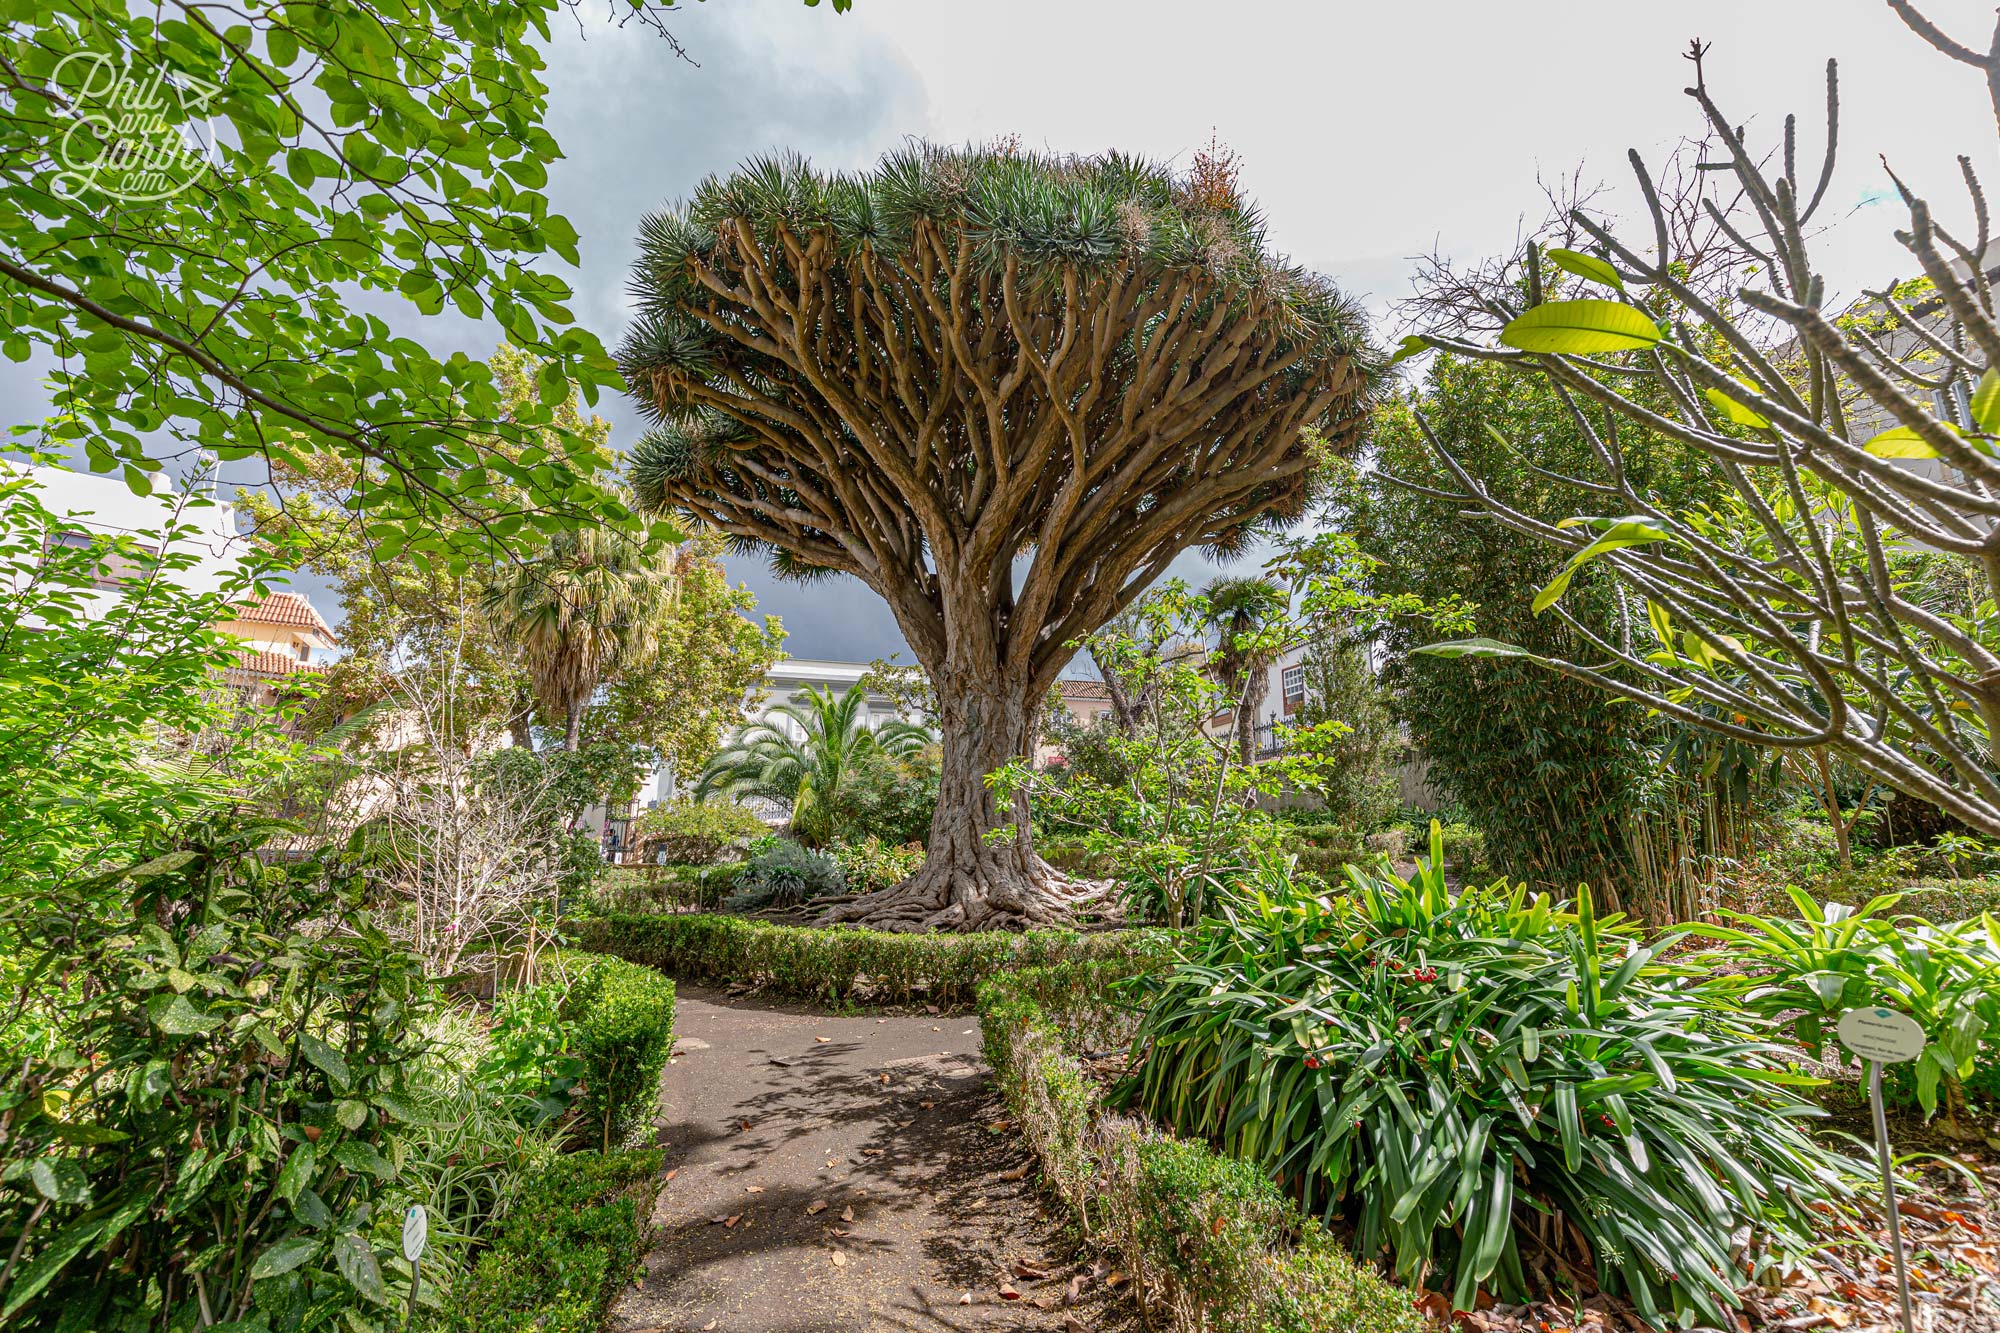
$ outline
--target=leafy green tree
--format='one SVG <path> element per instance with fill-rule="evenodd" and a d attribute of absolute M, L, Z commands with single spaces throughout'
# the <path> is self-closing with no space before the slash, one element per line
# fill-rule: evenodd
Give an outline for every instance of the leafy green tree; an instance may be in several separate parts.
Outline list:
<path fill-rule="evenodd" d="M 218 784 L 199 780 L 212 766 L 173 761 L 174 739 L 220 725 L 228 711 L 219 676 L 238 656 L 235 644 L 214 629 L 234 598 L 251 591 L 248 575 L 215 593 L 190 592 L 177 580 L 196 563 L 187 542 L 199 529 L 186 518 L 159 533 L 108 535 L 46 508 L 29 473 L 0 461 L 0 829 L 0 885 L 14 892 L 48 892 L 69 875 L 130 852 L 154 824 L 175 821 L 230 793 Z"/>
<path fill-rule="evenodd" d="M 761 702 L 764 675 L 783 655 L 784 630 L 776 617 L 766 615 L 760 625 L 749 620 L 756 598 L 743 586 L 730 584 L 715 554 L 718 544 L 713 534 L 698 534 L 676 552 L 676 598 L 654 633 L 651 653 L 616 667 L 584 715 L 584 743 L 615 742 L 646 747 L 654 764 L 664 764 L 681 773 L 698 772 L 717 751 L 726 727 L 745 709 Z"/>
<path fill-rule="evenodd" d="M 1595 689 L 1514 661 L 1469 661 L 1410 654 L 1431 641 L 1426 627 L 1403 624 L 1388 628 L 1385 679 L 1435 786 L 1462 805 L 1485 834 L 1493 864 L 1523 878 L 1568 889 L 1585 882 L 1623 898 L 1637 888 L 1626 828 L 1644 799 L 1657 729 L 1642 711 L 1619 705 Z M 1417 422 L 1484 474 L 1496 496 L 1551 523 L 1567 516 L 1571 500 L 1555 478 L 1583 465 L 1591 447 L 1557 395 L 1487 364 L 1438 357 L 1420 389 L 1380 410 L 1372 443 L 1377 467 L 1360 476 L 1348 517 L 1362 546 L 1382 561 L 1372 576 L 1380 589 L 1435 597 L 1457 592 L 1475 604 L 1475 632 L 1559 656 L 1584 650 L 1573 624 L 1532 612 L 1534 589 L 1558 573 L 1562 554 L 1499 524 L 1465 520 L 1462 505 L 1440 497 L 1451 484 Z M 1683 504 L 1703 495 L 1701 475 L 1680 456 L 1633 438 L 1627 444 L 1636 483 Z M 1601 580 L 1585 577 L 1573 589 L 1575 617 L 1598 632 L 1615 633 L 1621 609 L 1615 591 Z M 1529 454 L 1503 441 L 1522 441 Z"/>
<path fill-rule="evenodd" d="M 504 639 L 517 647 L 542 709 L 563 727 L 563 749 L 573 753 L 581 747 L 585 712 L 597 690 L 611 674 L 653 656 L 677 595 L 678 581 L 672 555 L 610 530 L 587 530 L 554 535 L 544 553 L 505 570 L 488 589 L 482 606 Z"/>
<path fill-rule="evenodd" d="M 1329 817 L 1361 833 L 1375 829 L 1389 819 L 1399 804 L 1396 764 L 1402 743 L 1390 696 L 1370 663 L 1367 642 L 1341 628 L 1332 628 L 1309 636 L 1301 662 L 1305 693 L 1293 720 L 1301 729 L 1336 721 L 1346 729 L 1324 745 L 1330 763 L 1320 798 Z"/>
<path fill-rule="evenodd" d="M 610 462 L 597 441 L 554 419 L 574 391 L 589 401 L 620 379 L 596 338 L 572 324 L 569 287 L 544 266 L 578 261 L 576 229 L 549 209 L 543 187 L 559 147 L 546 130 L 542 51 L 561 0 L 511 0 L 475 6 L 350 0 L 223 11 L 183 2 L 157 7 L 112 0 L 65 0 L 17 9 L 0 32 L 0 292 L 8 357 L 47 359 L 54 410 L 42 436 L 143 489 L 160 453 L 177 446 L 299 470 L 326 454 L 369 473 L 355 498 L 386 558 L 399 549 L 469 564 L 468 528 L 492 544 L 533 546 L 536 532 L 586 523 L 636 531 L 636 519 L 597 479 Z M 542 362 L 535 398 L 508 411 L 489 368 L 463 355 L 435 355 L 372 310 L 386 297 L 423 313 L 489 317 Z M 638 22 L 658 27 L 659 7 L 637 5 Z M 136 97 L 149 101 L 150 118 L 123 114 Z"/>
<path fill-rule="evenodd" d="M 1258 643 L 1258 634 L 1287 613 L 1287 599 L 1283 591 L 1266 578 L 1233 576 L 1216 579 L 1205 588 L 1206 626 L 1216 635 L 1217 645 L 1210 665 L 1229 700 L 1233 700 L 1233 730 L 1241 764 L 1249 764 L 1254 757 L 1257 716 L 1268 694 L 1268 672 L 1279 645 Z"/>
<path fill-rule="evenodd" d="M 782 574 L 852 573 L 885 598 L 936 692 L 943 738 L 940 800 L 924 871 L 900 887 L 838 908 L 840 918 L 972 928 L 1060 920 L 1097 890 L 1067 882 L 1033 855 L 1026 800 L 997 801 L 985 777 L 1032 748 L 1041 703 L 1081 639 L 1140 596 L 1189 545 L 1234 551 L 1257 526 L 1303 515 L 1317 446 L 1344 448 L 1359 434 L 1376 371 L 1359 311 L 1325 282 L 1268 252 L 1259 213 L 1236 193 L 1233 169 L 1216 160 L 1184 177 L 1118 153 L 1085 159 L 910 145 L 862 176 L 827 177 L 793 156 L 756 161 L 642 224 L 638 320 L 620 355 L 629 383 L 662 424 L 634 453 L 633 482 L 643 508 L 685 514 L 772 558 Z"/>
<path fill-rule="evenodd" d="M 754 795 L 786 801 L 792 804 L 794 834 L 808 846 L 821 846 L 832 836 L 834 819 L 856 771 L 867 757 L 879 753 L 898 758 L 915 753 L 933 740 L 930 731 L 918 725 L 892 719 L 872 728 L 867 721 L 867 689 L 858 683 L 841 694 L 808 686 L 803 702 L 788 701 L 770 708 L 762 719 L 738 731 L 697 780 L 696 798 L 719 792 L 735 800 Z"/>

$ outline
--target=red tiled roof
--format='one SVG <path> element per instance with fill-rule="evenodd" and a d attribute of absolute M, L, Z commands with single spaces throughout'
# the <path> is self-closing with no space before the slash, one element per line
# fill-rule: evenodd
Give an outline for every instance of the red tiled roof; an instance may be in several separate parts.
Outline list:
<path fill-rule="evenodd" d="M 331 641 L 336 637 L 325 620 L 303 595 L 289 591 L 277 591 L 268 594 L 255 604 L 239 604 L 234 610 L 237 619 L 247 623 L 269 624 L 314 631 Z"/>
<path fill-rule="evenodd" d="M 1077 679 L 1059 679 L 1057 686 L 1060 695 L 1065 698 L 1109 700 L 1110 696 L 1108 688 L 1102 681 Z"/>
<path fill-rule="evenodd" d="M 257 677 L 283 676 L 298 673 L 318 673 L 326 668 L 321 664 L 300 661 L 293 655 L 279 651 L 265 650 L 245 653 L 234 667 L 228 668 L 226 674 L 241 673 L 246 676 Z"/>

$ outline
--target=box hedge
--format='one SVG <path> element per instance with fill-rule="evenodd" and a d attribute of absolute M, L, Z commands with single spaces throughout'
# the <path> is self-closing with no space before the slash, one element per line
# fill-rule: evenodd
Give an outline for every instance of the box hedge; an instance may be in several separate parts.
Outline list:
<path fill-rule="evenodd" d="M 980 988 L 979 1005 L 988 1063 L 1025 1139 L 1039 1160 L 1045 1180 L 1092 1243 L 1111 1252 L 1134 1275 L 1141 1299 L 1177 1333 L 1420 1333 L 1428 1328 L 1408 1292 L 1360 1263 L 1251 1165 L 1219 1157 L 1205 1144 L 1172 1138 L 1134 1120 L 1102 1114 L 1096 1087 L 1076 1053 L 1129 1038 L 1135 1021 L 1116 1001 L 1116 983 L 1146 964 L 1128 957 L 1021 970 L 993 976 Z"/>
<path fill-rule="evenodd" d="M 672 1051 L 675 998 L 674 982 L 652 969 L 602 955 L 568 953 L 563 960 L 574 968 L 574 978 L 560 1010 L 571 1050 L 584 1064 L 581 1117 L 607 1150 L 635 1125 L 650 1118 L 657 1104 L 659 1078 Z"/>
<path fill-rule="evenodd" d="M 904 1003 L 920 997 L 936 1004 L 970 1004 L 980 981 L 1001 969 L 1157 953 L 1161 946 L 1156 933 L 1134 931 L 943 934 L 891 933 L 851 927 L 819 928 L 794 927 L 717 915 L 612 915 L 580 923 L 577 934 L 581 948 L 654 968 L 688 982 L 715 984 L 745 983 L 790 998 L 836 1003 L 863 997 L 876 1003 Z"/>
<path fill-rule="evenodd" d="M 658 1151 L 602 1153 L 589 1152 L 560 1157 L 522 1189 L 487 1249 L 452 1287 L 439 1312 L 424 1325 L 437 1333 L 596 1333 L 620 1289 L 636 1275 L 662 1157 Z"/>

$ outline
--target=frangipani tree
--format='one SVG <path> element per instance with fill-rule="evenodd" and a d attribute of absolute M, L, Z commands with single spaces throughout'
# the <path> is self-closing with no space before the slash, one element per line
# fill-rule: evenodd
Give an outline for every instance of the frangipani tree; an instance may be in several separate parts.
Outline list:
<path fill-rule="evenodd" d="M 1969 195 L 1970 230 L 1954 231 L 1892 173 L 1909 221 L 1897 234 L 1922 276 L 1857 303 L 1836 303 L 1812 258 L 1813 224 L 1833 177 L 1839 96 L 1829 63 L 1827 146 L 1818 168 L 1801 175 L 1794 120 L 1773 151 L 1752 146 L 1703 81 L 1697 44 L 1691 96 L 1706 123 L 1701 169 L 1664 188 L 1630 155 L 1649 213 L 1636 239 L 1584 208 L 1562 218 L 1569 245 L 1529 248 L 1502 272 L 1432 275 L 1425 332 L 1405 340 L 1406 352 L 1434 348 L 1547 378 L 1594 449 L 1596 466 L 1583 475 L 1540 474 L 1576 495 L 1577 516 L 1550 524 L 1504 504 L 1433 435 L 1430 441 L 1461 489 L 1450 497 L 1512 528 L 1573 552 L 1566 568 L 1534 598 L 1536 611 L 1559 615 L 1570 580 L 1586 567 L 1615 579 L 1629 606 L 1624 633 L 1607 638 L 1581 625 L 1595 660 L 1533 659 L 1715 734 L 1779 750 L 1836 752 L 1874 780 L 1935 803 L 1980 831 L 2000 835 L 2000 366 L 1987 205 L 1969 158 L 1958 158 Z M 1721 499 L 1696 510 L 1677 509 L 1633 481 L 1624 448 L 1636 431 L 1679 445 L 1715 474 Z M 1903 0 L 1890 2 L 1919 35 L 1955 59 L 2000 72 L 2000 49 L 1981 57 L 1937 30 Z M 1532 657 L 1513 645 L 1475 639 L 1431 646 L 1439 655 Z M 1534 467 L 1535 441 L 1508 441 Z"/>
<path fill-rule="evenodd" d="M 642 314 L 620 353 L 626 380 L 661 424 L 635 451 L 631 474 L 641 505 L 710 524 L 797 578 L 846 571 L 882 595 L 936 690 L 943 736 L 941 794 L 925 867 L 913 880 L 840 909 L 845 918 L 966 928 L 1059 920 L 1096 888 L 1069 884 L 1032 854 L 1024 798 L 995 800 L 985 777 L 1032 748 L 1037 708 L 1080 640 L 1138 597 L 1183 549 L 1236 550 L 1255 526 L 1300 516 L 1319 449 L 1348 447 L 1362 424 L 1376 371 L 1358 311 L 1325 282 L 1267 253 L 1259 215 L 1236 194 L 1233 165 L 1210 154 L 1188 178 L 1122 155 L 1074 158 L 917 145 L 892 154 L 865 176 L 824 176 L 793 156 L 761 160 L 705 183 L 686 204 L 644 219 L 634 283 Z"/>

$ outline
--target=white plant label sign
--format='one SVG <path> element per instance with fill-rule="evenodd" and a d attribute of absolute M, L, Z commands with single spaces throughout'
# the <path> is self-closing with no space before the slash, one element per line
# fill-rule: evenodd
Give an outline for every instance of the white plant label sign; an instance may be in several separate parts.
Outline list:
<path fill-rule="evenodd" d="M 1866 1007 L 1850 1010 L 1838 1021 L 1837 1034 L 1841 1042 L 1858 1057 L 1884 1064 L 1908 1062 L 1920 1057 L 1927 1043 L 1923 1028 L 1907 1015 L 1887 1007 Z"/>
<path fill-rule="evenodd" d="M 407 1210 L 402 1229 L 402 1245 L 405 1259 L 415 1264 L 426 1250 L 428 1229 L 427 1212 L 423 1205 L 417 1203 Z"/>

